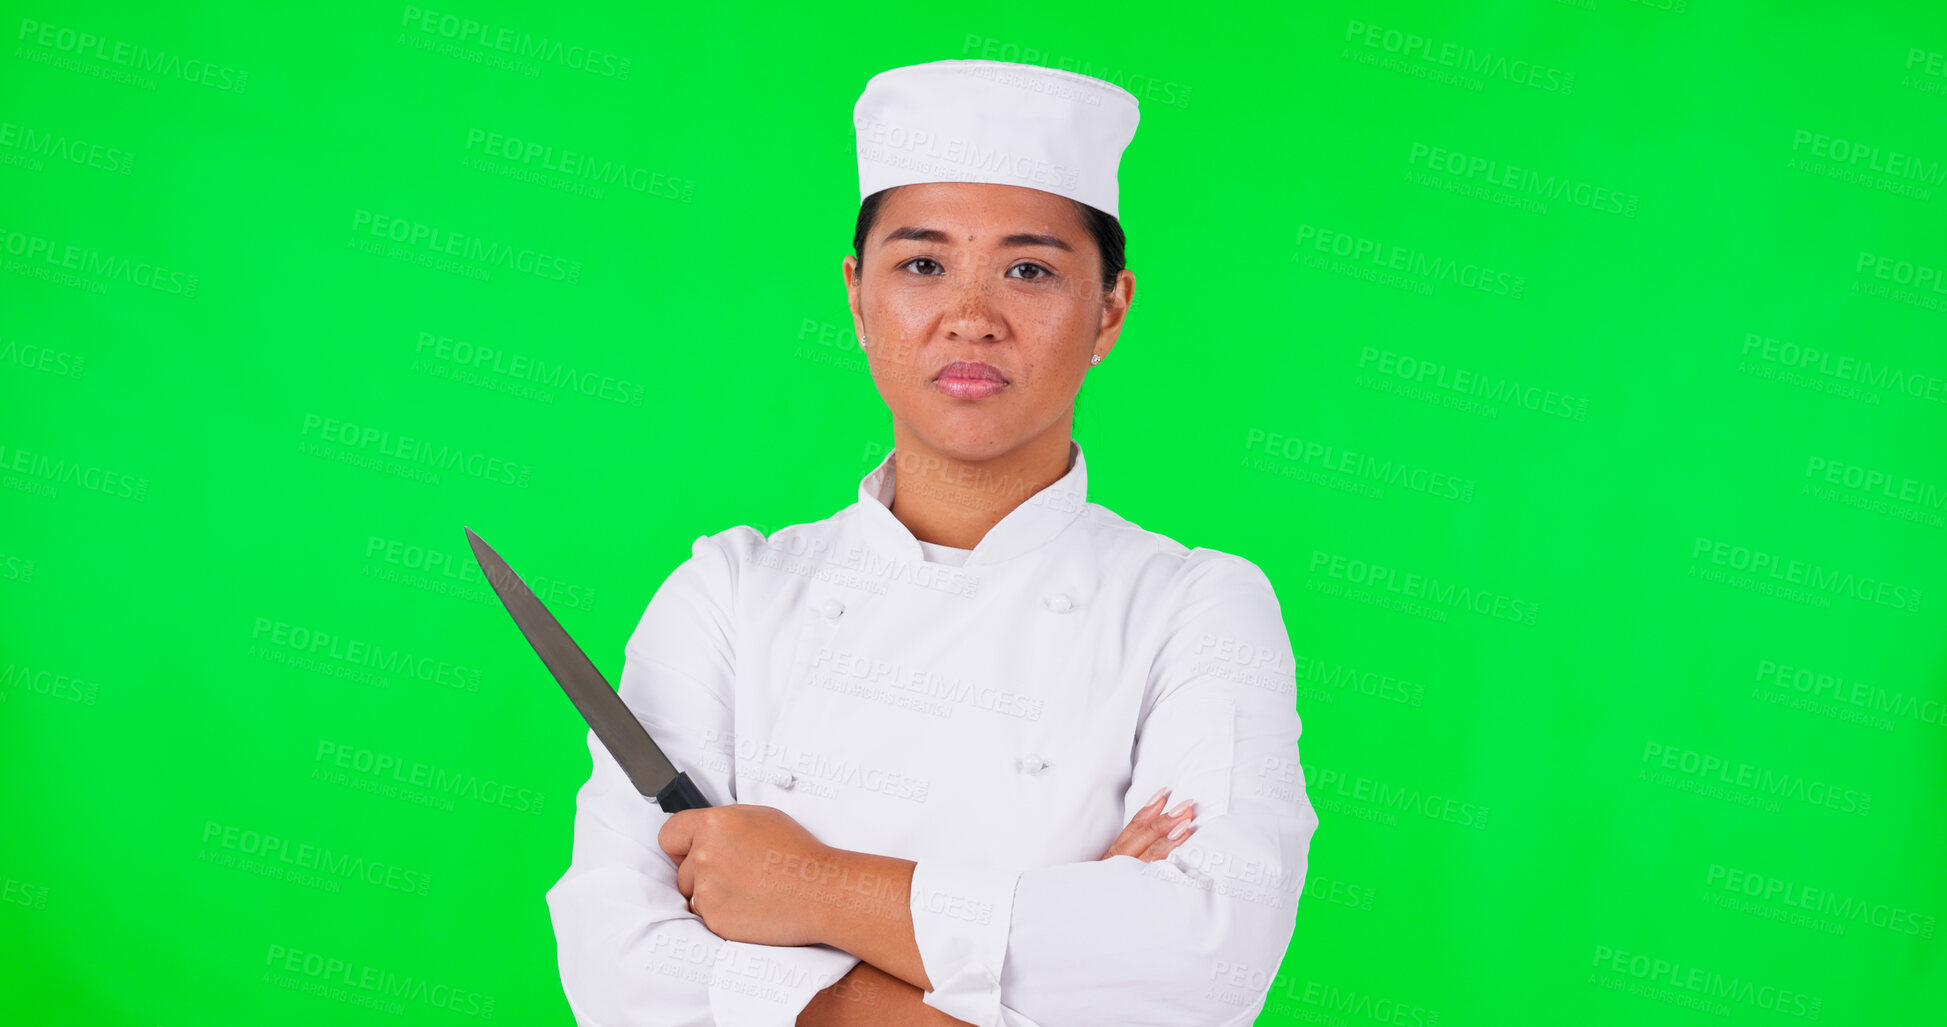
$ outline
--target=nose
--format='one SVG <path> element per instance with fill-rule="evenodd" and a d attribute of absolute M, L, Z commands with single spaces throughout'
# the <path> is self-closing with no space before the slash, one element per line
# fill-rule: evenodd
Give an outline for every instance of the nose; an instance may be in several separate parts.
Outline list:
<path fill-rule="evenodd" d="M 992 285 L 977 275 L 963 275 L 949 300 L 947 309 L 942 319 L 942 329 L 949 338 L 957 340 L 994 341 L 1004 329 L 1004 322 L 993 300 Z"/>

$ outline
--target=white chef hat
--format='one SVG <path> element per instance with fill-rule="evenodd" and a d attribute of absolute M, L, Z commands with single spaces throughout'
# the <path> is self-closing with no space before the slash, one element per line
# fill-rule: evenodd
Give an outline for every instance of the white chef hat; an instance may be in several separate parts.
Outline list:
<path fill-rule="evenodd" d="M 1100 79 L 1041 66 L 985 60 L 944 60 L 886 70 L 870 78 L 855 107 L 861 199 L 893 186 L 934 182 L 978 182 L 1024 186 L 1068 197 L 1118 217 L 1117 174 L 1120 160 L 1139 123 L 1138 102 L 1129 91 Z"/>

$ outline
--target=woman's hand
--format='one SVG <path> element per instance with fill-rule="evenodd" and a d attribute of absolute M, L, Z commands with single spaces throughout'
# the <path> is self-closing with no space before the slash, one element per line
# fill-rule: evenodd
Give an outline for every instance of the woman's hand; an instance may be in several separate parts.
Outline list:
<path fill-rule="evenodd" d="M 1107 859 L 1115 855 L 1130 855 L 1148 863 L 1164 858 L 1194 832 L 1194 800 L 1184 800 L 1166 814 L 1162 811 L 1170 790 L 1165 788 L 1138 812 L 1099 859 Z"/>
<path fill-rule="evenodd" d="M 827 897 L 814 883 L 832 877 L 822 871 L 837 864 L 839 851 L 824 845 L 785 812 L 769 806 L 740 804 L 675 812 L 663 825 L 657 841 L 678 867 L 677 886 L 706 927 L 727 940 L 784 946 L 816 944 Z"/>

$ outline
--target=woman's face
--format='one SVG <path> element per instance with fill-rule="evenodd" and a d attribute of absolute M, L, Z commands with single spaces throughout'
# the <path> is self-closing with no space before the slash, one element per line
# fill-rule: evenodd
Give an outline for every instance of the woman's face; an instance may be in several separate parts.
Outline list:
<path fill-rule="evenodd" d="M 1099 251 L 1069 199 L 1031 188 L 976 183 L 928 183 L 899 187 L 884 201 L 866 244 L 862 272 L 854 256 L 843 259 L 850 305 L 876 386 L 894 417 L 896 432 L 943 456 L 974 463 L 1000 457 L 1056 431 L 1065 445 L 1071 429 L 1074 399 L 1095 354 L 1106 357 L 1116 342 L 1133 292 L 1134 275 L 1123 269 L 1112 292 L 1103 294 Z"/>

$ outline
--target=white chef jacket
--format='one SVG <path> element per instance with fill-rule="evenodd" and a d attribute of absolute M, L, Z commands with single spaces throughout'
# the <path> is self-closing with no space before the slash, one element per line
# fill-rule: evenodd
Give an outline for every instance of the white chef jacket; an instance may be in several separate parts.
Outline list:
<path fill-rule="evenodd" d="M 857 501 L 827 518 L 764 535 L 744 525 L 702 537 L 656 592 L 627 644 L 620 694 L 660 747 L 714 804 L 751 803 L 781 808 L 827 845 L 915 860 L 909 908 L 934 1007 L 980 1027 L 1251 1024 L 1291 941 L 1315 820 L 1299 764 L 1293 653 L 1273 587 L 1252 561 L 1148 532 L 1087 499 L 1082 447 L 1072 440 L 1069 472 L 1010 511 L 970 551 L 923 546 L 892 513 L 894 454 L 860 481 Z M 591 731 L 592 776 L 578 792 L 571 865 L 548 893 L 566 999 L 580 1025 L 717 1024 L 788 1027 L 816 993 L 840 979 L 859 959 L 831 946 L 772 946 L 723 941 L 690 912 L 656 836 L 668 815 L 636 792 Z M 1197 831 L 1164 860 L 1097 859 L 1145 801 L 1163 786 L 1197 802 Z"/>

